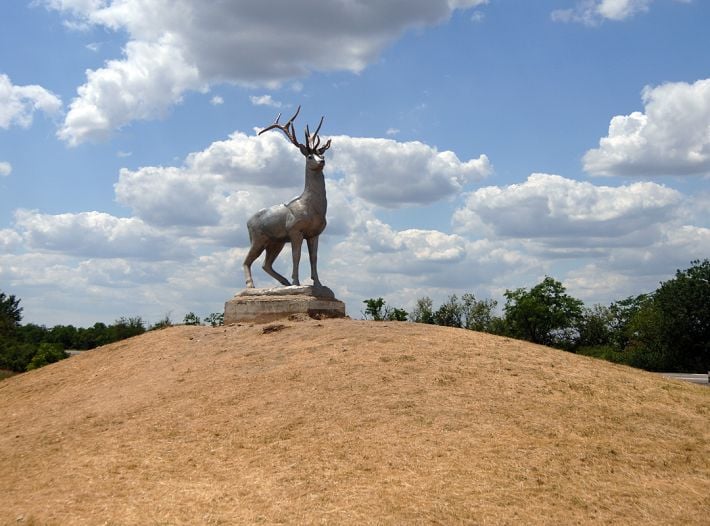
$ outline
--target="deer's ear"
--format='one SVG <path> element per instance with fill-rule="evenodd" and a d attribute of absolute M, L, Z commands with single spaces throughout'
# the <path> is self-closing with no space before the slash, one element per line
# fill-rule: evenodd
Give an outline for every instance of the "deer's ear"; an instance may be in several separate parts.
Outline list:
<path fill-rule="evenodd" d="M 309 155 L 309 152 L 307 146 L 300 144 L 299 143 L 299 148 L 302 155 L 307 156 Z"/>

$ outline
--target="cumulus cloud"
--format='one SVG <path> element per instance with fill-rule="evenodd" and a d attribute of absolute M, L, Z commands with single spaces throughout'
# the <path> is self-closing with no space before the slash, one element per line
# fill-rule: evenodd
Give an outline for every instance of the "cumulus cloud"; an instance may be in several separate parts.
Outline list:
<path fill-rule="evenodd" d="M 123 58 L 109 61 L 101 69 L 87 71 L 87 82 L 78 89 L 78 96 L 72 103 L 59 136 L 70 144 L 104 137 L 109 131 L 123 126 L 132 120 L 152 118 L 160 115 L 180 100 L 184 91 L 200 89 L 217 82 L 231 82 L 249 86 L 272 86 L 305 76 L 315 71 L 360 71 L 377 58 L 384 48 L 409 28 L 435 24 L 445 20 L 457 9 L 466 9 L 484 4 L 487 0 L 419 0 L 395 4 L 370 0 L 343 3 L 324 0 L 309 0 L 305 2 L 255 2 L 248 0 L 225 2 L 200 2 L 196 0 L 44 0 L 45 5 L 64 13 L 76 23 L 101 26 L 128 34 Z"/>
<path fill-rule="evenodd" d="M 411 308 L 417 298 L 427 295 L 440 302 L 453 292 L 475 291 L 477 296 L 484 297 L 499 293 L 512 282 L 520 283 L 520 275 L 545 273 L 538 259 L 519 250 L 506 241 L 468 240 L 461 236 L 434 230 L 412 229 L 398 230 L 374 217 L 361 222 L 347 237 L 341 238 L 325 259 L 326 265 L 322 274 L 341 287 L 338 292 L 348 303 L 348 308 L 361 305 L 363 298 L 383 296 L 392 304 Z"/>
<path fill-rule="evenodd" d="M 145 167 L 135 171 L 121 169 L 119 180 L 115 187 L 116 196 L 119 203 L 130 206 L 137 216 L 148 223 L 159 226 L 195 226 L 214 225 L 220 220 L 215 204 L 215 193 L 213 189 L 216 179 L 208 174 L 195 174 L 173 167 Z"/>
<path fill-rule="evenodd" d="M 22 235 L 27 248 L 36 250 L 53 251 L 76 256 L 107 258 L 112 257 L 135 258 L 150 260 L 169 259 L 181 259 L 190 256 L 190 250 L 185 244 L 145 224 L 139 218 L 118 218 L 105 213 L 95 212 L 69 213 L 52 215 L 40 213 L 36 211 L 18 210 L 15 215 L 16 230 Z"/>
<path fill-rule="evenodd" d="M 691 260 L 707 257 L 705 248 L 710 241 L 705 203 L 706 198 L 697 199 L 653 182 L 641 182 L 618 187 L 602 186 L 571 180 L 556 175 L 533 174 L 525 182 L 501 187 L 485 187 L 468 194 L 465 203 L 453 215 L 454 231 L 466 240 L 475 239 L 493 246 L 501 244 L 526 260 L 530 258 L 536 263 L 517 283 L 530 286 L 547 273 L 563 281 L 570 293 L 589 303 L 600 302 L 605 303 L 644 291 L 652 291 L 677 268 L 686 268 Z M 511 278 L 504 272 L 505 286 L 510 288 Z"/>
<path fill-rule="evenodd" d="M 4 161 L 0 161 L 0 176 L 9 176 L 12 172 L 12 165 L 8 162 Z"/>
<path fill-rule="evenodd" d="M 453 217 L 456 231 L 474 236 L 483 234 L 497 237 L 548 240 L 548 244 L 559 244 L 577 247 L 581 244 L 608 246 L 614 239 L 637 234 L 652 225 L 666 221 L 671 217 L 682 198 L 678 191 L 648 181 L 620 187 L 596 186 L 587 182 L 580 182 L 549 174 L 533 174 L 523 183 L 502 187 L 492 186 L 479 189 L 468 195 L 464 206 L 456 211 Z"/>
<path fill-rule="evenodd" d="M 19 247 L 22 241 L 22 237 L 15 230 L 11 229 L 0 229 L 0 248 L 2 248 L 2 252 L 9 252 Z"/>
<path fill-rule="evenodd" d="M 365 221 L 363 238 L 367 243 L 366 250 L 370 252 L 383 253 L 405 251 L 417 261 L 436 262 L 445 262 L 458 261 L 465 257 L 465 242 L 460 236 L 447 234 L 434 230 L 408 229 L 401 231 L 396 231 L 387 224 L 373 218 Z"/>
<path fill-rule="evenodd" d="M 125 50 L 125 60 L 109 60 L 104 68 L 87 71 L 88 82 L 78 88 L 78 97 L 71 102 L 63 127 L 58 131 L 58 137 L 74 147 L 88 139 L 104 139 L 114 130 L 121 127 L 136 119 L 147 119 L 164 115 L 171 106 L 181 101 L 183 92 L 190 89 L 205 89 L 205 84 L 200 80 L 197 68 L 186 61 L 182 50 L 172 36 L 168 35 L 155 42 L 132 41 L 127 44 Z"/>
<path fill-rule="evenodd" d="M 705 175 L 710 173 L 710 78 L 690 84 L 682 82 L 665 84 L 655 87 L 646 87 L 643 91 L 644 112 L 634 112 L 628 115 L 616 116 L 611 119 L 608 136 L 601 139 L 599 148 L 590 150 L 585 154 L 583 161 L 585 170 L 592 175 L 602 176 L 621 175 Z"/>
<path fill-rule="evenodd" d="M 111 322 L 120 316 L 141 316 L 149 322 L 154 322 L 175 308 L 182 308 L 181 312 L 188 312 L 196 307 L 185 308 L 187 301 L 181 297 L 183 291 L 176 291 L 166 278 L 176 272 L 176 269 L 190 264 L 185 262 L 176 263 L 117 258 L 81 258 L 54 252 L 43 252 L 33 251 L 20 254 L 6 254 L 0 251 L 0 282 L 10 284 L 14 293 L 21 297 L 25 312 L 31 314 L 32 321 L 50 324 L 71 324 L 77 326 L 90 326 L 98 321 Z"/>
<path fill-rule="evenodd" d="M 260 135 L 250 135 L 235 131 L 227 140 L 214 142 L 203 150 L 187 156 L 181 167 L 143 167 L 136 170 L 122 169 L 115 187 L 117 201 L 131 208 L 134 214 L 148 224 L 160 227 L 178 226 L 208 228 L 201 233 L 233 241 L 244 236 L 244 224 L 249 215 L 260 208 L 287 201 L 298 194 L 303 187 L 304 157 L 281 133 L 275 132 Z M 394 207 L 415 203 L 430 203 L 456 195 L 469 183 L 487 175 L 492 169 L 486 155 L 462 163 L 452 151 L 441 152 L 420 142 L 400 143 L 392 140 L 355 138 L 340 136 L 332 138 L 333 146 L 327 154 L 326 177 L 331 205 L 331 230 L 345 232 L 351 228 L 349 215 L 371 214 L 368 205 Z"/>
<path fill-rule="evenodd" d="M 33 116 L 36 111 L 41 111 L 49 115 L 57 114 L 61 109 L 62 103 L 60 98 L 43 87 L 36 85 L 15 86 L 7 75 L 0 73 L 0 128 L 7 129 L 14 125 L 26 128 L 32 124 Z"/>
<path fill-rule="evenodd" d="M 345 174 L 345 179 L 355 194 L 376 205 L 391 208 L 407 205 L 432 203 L 459 194 L 467 184 L 480 180 L 491 174 L 493 169 L 488 157 L 484 155 L 462 162 L 453 151 L 439 151 L 435 148 L 417 141 L 409 142 L 399 142 L 391 139 L 338 137 L 332 137 L 333 143 L 331 169 Z"/>

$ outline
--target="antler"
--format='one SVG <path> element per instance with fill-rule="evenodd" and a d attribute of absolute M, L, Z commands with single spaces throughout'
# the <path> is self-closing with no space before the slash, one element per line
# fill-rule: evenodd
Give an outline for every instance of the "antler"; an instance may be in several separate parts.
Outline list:
<path fill-rule="evenodd" d="M 307 125 L 306 130 L 306 134 L 307 140 L 310 140 L 309 147 L 313 151 L 321 155 L 329 148 L 331 143 L 330 138 L 327 142 L 323 147 L 319 148 L 320 142 L 320 138 L 318 134 L 321 127 L 323 123 L 324 116 L 322 116 L 314 134 L 311 137 Z"/>
<path fill-rule="evenodd" d="M 305 131 L 305 144 L 300 144 L 296 138 L 293 122 L 299 113 L 301 108 L 300 104 L 294 114 L 285 125 L 281 125 L 279 121 L 281 113 L 277 116 L 275 123 L 261 130 L 258 135 L 263 133 L 272 129 L 278 129 L 285 133 L 291 142 L 303 152 L 315 152 L 321 155 L 330 147 L 331 141 L 330 138 L 325 145 L 319 148 L 320 143 L 320 139 L 318 135 L 320 129 L 323 123 L 324 117 L 322 116 L 315 133 L 311 135 L 307 124 Z"/>
<path fill-rule="evenodd" d="M 299 105 L 295 113 L 288 121 L 285 125 L 279 124 L 279 120 L 281 116 L 281 112 L 277 117 L 275 123 L 267 127 L 260 131 L 258 135 L 260 135 L 269 130 L 274 129 L 278 129 L 284 132 L 291 142 L 300 149 L 303 145 L 300 144 L 296 138 L 293 123 L 299 112 L 300 112 L 301 106 Z"/>

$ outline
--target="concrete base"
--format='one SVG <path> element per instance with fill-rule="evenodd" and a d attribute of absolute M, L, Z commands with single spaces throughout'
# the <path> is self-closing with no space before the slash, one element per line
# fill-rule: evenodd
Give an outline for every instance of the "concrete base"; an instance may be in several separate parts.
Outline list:
<path fill-rule="evenodd" d="M 331 290 L 326 287 L 298 286 L 291 286 L 266 289 L 246 289 L 238 293 L 230 300 L 225 303 L 224 325 L 240 322 L 251 322 L 262 323 L 296 314 L 305 314 L 313 318 L 345 317 L 345 304 L 335 298 Z"/>

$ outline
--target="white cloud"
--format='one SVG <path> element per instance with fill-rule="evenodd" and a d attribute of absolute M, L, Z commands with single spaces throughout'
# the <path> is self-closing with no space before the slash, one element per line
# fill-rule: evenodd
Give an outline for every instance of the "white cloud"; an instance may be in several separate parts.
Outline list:
<path fill-rule="evenodd" d="M 9 176 L 12 172 L 12 166 L 9 162 L 1 161 L 0 162 L 0 176 Z"/>
<path fill-rule="evenodd" d="M 261 96 L 250 96 L 250 100 L 253 105 L 258 106 L 269 106 L 279 108 L 282 106 L 281 102 L 274 100 L 271 95 L 263 95 Z"/>
<path fill-rule="evenodd" d="M 596 26 L 607 20 L 612 21 L 622 21 L 633 17 L 638 14 L 648 12 L 651 4 L 653 0 L 578 0 L 577 4 L 572 8 L 554 10 L 551 14 L 552 21 L 563 22 L 575 22 L 584 24 L 590 26 Z M 677 3 L 689 4 L 692 0 L 673 0 Z"/>
<path fill-rule="evenodd" d="M 409 229 L 397 230 L 375 218 L 364 219 L 347 237 L 341 239 L 326 256 L 323 275 L 337 286 L 338 292 L 348 304 L 351 315 L 358 314 L 364 298 L 383 296 L 391 304 L 411 308 L 417 298 L 427 295 L 439 303 L 452 293 L 474 291 L 479 298 L 501 293 L 508 284 L 521 282 L 521 276 L 544 274 L 544 269 L 536 257 L 523 253 L 505 241 L 491 242 L 487 240 L 470 241 L 461 236 L 434 230 Z"/>
<path fill-rule="evenodd" d="M 147 225 L 137 218 L 118 218 L 105 213 L 95 212 L 69 213 L 53 215 L 40 213 L 36 211 L 18 210 L 15 214 L 15 228 L 22 236 L 27 248 L 35 250 L 52 251 L 77 256 L 107 258 L 116 257 L 152 260 L 167 259 L 181 259 L 190 256 L 190 250 L 183 242 L 153 228 Z"/>
<path fill-rule="evenodd" d="M 123 59 L 108 61 L 103 68 L 87 72 L 87 82 L 78 89 L 78 96 L 72 103 L 59 136 L 72 145 L 88 140 L 97 139 L 135 119 L 148 119 L 162 115 L 189 90 L 203 89 L 214 83 L 231 82 L 249 86 L 271 86 L 306 76 L 315 71 L 360 71 L 377 58 L 383 49 L 408 29 L 443 22 L 457 9 L 466 9 L 484 4 L 486 0 L 418 0 L 407 2 L 406 8 L 371 0 L 345 3 L 322 0 L 280 3 L 278 8 L 266 8 L 260 3 L 249 0 L 237 0 L 230 2 L 199 2 L 195 0 L 44 0 L 45 5 L 62 12 L 80 24 L 100 25 L 115 31 L 125 31 L 128 36 Z"/>
<path fill-rule="evenodd" d="M 72 101 L 63 126 L 57 136 L 73 147 L 87 140 L 104 139 L 115 129 L 120 128 L 135 119 L 155 118 L 165 114 L 171 106 L 181 101 L 182 95 L 186 90 L 204 89 L 205 85 L 200 81 L 197 68 L 186 61 L 181 48 L 172 36 L 165 36 L 157 42 L 129 42 L 125 49 L 126 59 L 108 61 L 105 68 L 87 71 L 88 82 L 78 89 L 78 97 Z"/>
<path fill-rule="evenodd" d="M 605 303 L 645 292 L 651 292 L 657 288 L 660 282 L 671 278 L 674 270 L 687 268 L 692 260 L 707 257 L 707 252 L 702 249 L 710 245 L 710 229 L 696 226 L 669 223 L 658 225 L 659 235 L 652 243 L 640 247 L 626 246 L 618 247 L 605 256 L 571 270 L 565 276 L 565 283 L 571 294 L 583 298 L 588 303 Z"/>
<path fill-rule="evenodd" d="M 145 167 L 135 171 L 124 169 L 120 171 L 119 180 L 115 187 L 117 201 L 132 208 L 134 214 L 146 222 L 160 227 L 179 226 L 202 226 L 215 225 L 220 221 L 215 201 L 216 195 L 214 188 L 216 181 L 215 176 L 195 174 L 173 167 Z"/>
<path fill-rule="evenodd" d="M 149 323 L 156 322 L 168 313 L 175 322 L 181 322 L 184 314 L 192 310 L 202 316 L 209 313 L 222 311 L 225 300 L 243 286 L 241 263 L 246 250 L 233 248 L 179 261 L 153 261 L 119 258 L 82 258 L 53 253 L 32 252 L 24 254 L 6 254 L 0 251 L 0 282 L 11 288 L 12 292 L 22 299 L 26 321 L 46 323 L 50 325 L 61 323 L 87 327 L 98 321 L 111 322 L 120 316 L 140 316 Z"/>
<path fill-rule="evenodd" d="M 523 183 L 500 187 L 485 187 L 470 193 L 465 202 L 453 215 L 454 231 L 467 240 L 481 238 L 481 242 L 503 247 L 535 262 L 527 273 L 518 275 L 517 286 L 530 286 L 547 273 L 564 282 L 572 294 L 588 303 L 597 302 L 607 303 L 630 295 L 653 290 L 677 268 L 686 268 L 691 260 L 707 257 L 706 247 L 710 245 L 710 230 L 707 226 L 706 197 L 690 197 L 670 188 L 650 182 L 642 182 L 617 187 L 601 186 L 545 174 L 533 174 Z M 511 287 L 513 282 L 507 273 L 501 273 L 505 287 Z"/>
<path fill-rule="evenodd" d="M 690 260 L 701 257 L 710 240 L 706 193 L 690 197 L 650 181 L 614 187 L 575 181 L 554 175 L 534 174 L 520 185 L 490 186 L 469 192 L 453 216 L 454 231 L 395 226 L 403 213 L 390 208 L 453 198 L 492 170 L 485 155 L 467 162 L 423 143 L 337 136 L 327 154 L 328 225 L 320 244 L 319 275 L 348 305 L 349 315 L 358 316 L 364 298 L 383 296 L 391 304 L 410 308 L 417 298 L 428 294 L 438 304 L 450 294 L 474 291 L 477 297 L 501 297 L 504 289 L 535 284 L 547 273 L 564 282 L 570 293 L 587 301 L 607 302 L 654 287 L 676 268 L 685 268 Z M 190 310 L 202 315 L 221 310 L 224 301 L 244 284 L 241 263 L 248 247 L 245 220 L 259 208 L 285 201 L 299 192 L 303 184 L 303 156 L 278 132 L 258 136 L 238 132 L 186 157 L 181 166 L 147 166 L 120 172 L 115 188 L 117 202 L 130 208 L 131 217 L 121 218 L 98 212 L 45 214 L 34 211 L 18 211 L 12 229 L 0 230 L 0 281 L 12 286 L 30 312 L 44 323 L 110 321 L 116 310 L 100 311 L 105 304 L 121 305 L 125 315 L 141 315 L 154 322 L 171 310 L 175 320 Z M 71 290 L 74 312 L 51 313 L 46 304 L 58 304 Z M 285 249 L 275 266 L 283 275 L 291 275 L 289 249 Z M 253 268 L 257 287 L 275 284 L 256 264 Z M 301 277 L 308 276 L 308 257 L 302 257 Z M 43 302 L 30 290 L 41 285 Z"/>
<path fill-rule="evenodd" d="M 22 238 L 19 233 L 14 230 L 10 229 L 0 229 L 0 247 L 3 253 L 9 252 L 18 248 L 22 242 Z"/>
<path fill-rule="evenodd" d="M 223 97 L 216 95 L 210 99 L 210 104 L 216 106 L 224 104 L 224 100 Z"/>
<path fill-rule="evenodd" d="M 479 189 L 468 195 L 464 206 L 454 213 L 454 223 L 459 233 L 467 232 L 471 236 L 489 235 L 494 237 L 547 240 L 546 244 L 579 247 L 584 245 L 605 246 L 616 243 L 615 239 L 636 236 L 651 225 L 666 221 L 671 217 L 682 198 L 678 191 L 650 182 L 642 182 L 620 187 L 596 186 L 587 182 L 580 182 L 549 174 L 533 174 L 523 183 L 502 187 L 492 186 Z"/>
<path fill-rule="evenodd" d="M 343 173 L 353 193 L 378 206 L 395 207 L 406 205 L 431 203 L 459 194 L 467 184 L 483 179 L 492 173 L 493 169 L 486 155 L 463 162 L 451 151 L 439 151 L 435 148 L 417 141 L 411 142 L 398 142 L 390 139 L 356 138 L 345 136 L 332 137 L 333 144 L 331 169 Z"/>
<path fill-rule="evenodd" d="M 60 98 L 46 89 L 37 85 L 15 86 L 7 75 L 0 73 L 0 128 L 7 129 L 14 125 L 26 128 L 32 124 L 33 116 L 36 111 L 41 111 L 49 115 L 55 115 L 61 110 L 62 104 Z"/>
<path fill-rule="evenodd" d="M 601 139 L 599 148 L 590 150 L 584 155 L 584 169 L 592 175 L 602 176 L 621 175 L 647 176 L 662 175 L 706 175 L 710 173 L 710 78 L 690 84 L 682 82 L 665 84 L 655 87 L 646 87 L 643 91 L 644 112 L 634 112 L 628 115 L 612 117 L 610 124 L 608 136 Z"/>
<path fill-rule="evenodd" d="M 299 193 L 303 186 L 304 157 L 282 134 L 275 132 L 258 136 L 235 132 L 227 140 L 214 142 L 204 150 L 188 155 L 182 167 L 143 167 L 137 170 L 122 169 L 115 189 L 117 201 L 131 208 L 134 214 L 148 224 L 163 228 L 171 227 L 202 228 L 201 235 L 220 243 L 245 239 L 244 225 L 249 216 L 260 208 L 287 201 Z M 485 156 L 465 162 L 460 162 L 453 152 L 440 152 L 422 143 L 399 143 L 393 140 L 332 137 L 333 146 L 327 153 L 326 177 L 331 201 L 329 230 L 345 233 L 351 228 L 348 214 L 362 215 L 371 213 L 368 204 L 391 207 L 415 203 L 430 203 L 456 195 L 467 184 L 484 176 L 492 170 Z M 342 179 L 333 178 L 337 174 L 342 174 Z"/>

